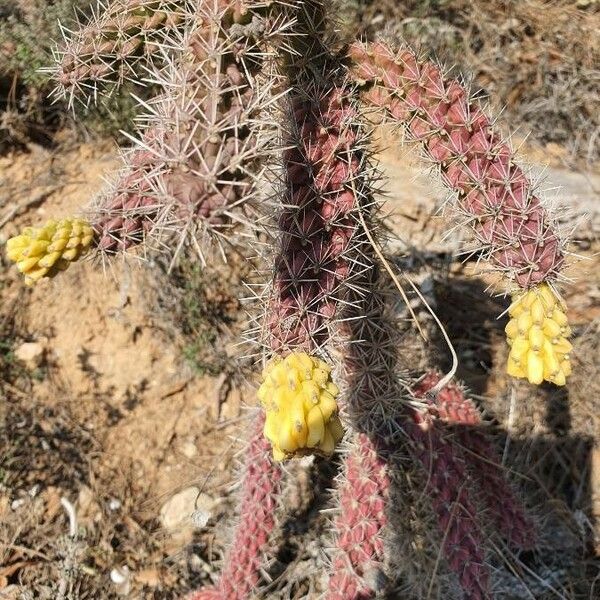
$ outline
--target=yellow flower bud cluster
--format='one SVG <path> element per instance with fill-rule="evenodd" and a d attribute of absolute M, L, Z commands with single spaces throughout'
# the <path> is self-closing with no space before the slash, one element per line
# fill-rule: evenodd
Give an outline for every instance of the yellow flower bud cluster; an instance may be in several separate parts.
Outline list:
<path fill-rule="evenodd" d="M 7 242 L 7 257 L 16 263 L 18 270 L 24 274 L 26 284 L 31 285 L 43 277 L 52 277 L 59 271 L 66 269 L 71 262 L 77 260 L 89 247 L 92 242 L 94 233 L 92 228 L 86 221 L 76 218 L 68 218 L 59 220 L 49 220 L 42 228 L 26 227 L 21 234 L 11 238 Z"/>
<path fill-rule="evenodd" d="M 519 378 L 527 378 L 532 384 L 539 384 L 545 380 L 561 386 L 566 384 L 566 377 L 571 374 L 570 354 L 573 345 L 567 339 L 571 334 L 564 308 L 557 296 L 547 284 L 542 284 L 534 288 L 516 294 L 509 310 L 511 318 L 505 329 L 509 344 L 511 348 L 507 366 L 507 374 Z"/>
<path fill-rule="evenodd" d="M 343 429 L 338 414 L 336 399 L 340 389 L 331 381 L 331 367 L 326 363 L 303 352 L 294 352 L 284 359 L 278 358 L 271 362 L 263 371 L 263 382 L 258 391 L 258 396 L 266 413 L 264 435 L 272 445 L 274 459 L 278 461 L 313 451 L 327 455 L 332 454 L 336 445 L 343 437 Z"/>

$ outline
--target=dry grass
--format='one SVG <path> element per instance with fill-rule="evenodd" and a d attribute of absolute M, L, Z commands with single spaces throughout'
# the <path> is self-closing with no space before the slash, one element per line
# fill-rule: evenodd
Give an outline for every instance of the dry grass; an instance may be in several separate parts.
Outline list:
<path fill-rule="evenodd" d="M 454 67 L 460 72 L 474 75 L 474 86 L 490 97 L 496 107 L 507 108 L 502 120 L 523 136 L 531 132 L 532 138 L 541 144 L 556 143 L 565 146 L 573 157 L 591 164 L 600 158 L 600 40 L 597 33 L 600 29 L 600 5 L 569 0 L 550 1 L 544 0 L 496 0 L 472 2 L 464 0 L 412 0 L 405 2 L 390 0 L 348 0 L 349 9 L 354 12 L 349 26 L 369 38 L 381 33 L 401 38 L 435 56 L 445 64 Z"/>

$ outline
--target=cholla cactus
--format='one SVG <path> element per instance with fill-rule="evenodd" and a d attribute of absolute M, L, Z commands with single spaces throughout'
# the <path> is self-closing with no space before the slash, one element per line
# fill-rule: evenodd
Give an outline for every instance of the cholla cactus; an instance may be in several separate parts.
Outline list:
<path fill-rule="evenodd" d="M 95 98 L 100 87 L 105 89 L 111 84 L 117 87 L 127 79 L 137 82 L 142 72 L 141 66 L 150 66 L 156 61 L 160 61 L 169 46 L 170 37 L 176 28 L 185 26 L 191 13 L 192 2 L 171 0 L 108 0 L 106 4 L 99 2 L 96 12 L 88 24 L 75 32 L 64 30 L 65 44 L 56 50 L 56 68 L 51 70 L 58 84 L 54 94 L 58 96 L 68 95 L 70 103 L 79 100 L 85 102 Z"/>
<path fill-rule="evenodd" d="M 273 527 L 281 472 L 277 463 L 311 451 L 329 457 L 343 436 L 347 454 L 340 477 L 336 548 L 331 560 L 330 600 L 365 600 L 398 586 L 414 591 L 419 587 L 406 568 L 392 573 L 394 536 L 390 532 L 404 506 L 394 506 L 394 485 L 406 469 L 415 472 L 437 526 L 441 555 L 427 569 L 452 573 L 468 599 L 490 598 L 486 530 L 494 530 L 516 548 L 531 548 L 534 530 L 508 483 L 475 406 L 458 386 L 433 373 L 416 383 L 399 380 L 395 322 L 388 318 L 388 296 L 382 292 L 384 268 L 390 271 L 380 240 L 372 149 L 377 145 L 363 110 L 375 108 L 401 126 L 434 165 L 453 194 L 454 211 L 471 230 L 481 257 L 508 281 L 514 296 L 507 333 L 511 347 L 508 370 L 512 376 L 563 385 L 570 371 L 567 318 L 556 291 L 565 257 L 565 240 L 505 141 L 493 130 L 491 120 L 462 84 L 408 49 L 395 50 L 383 43 L 343 45 L 328 22 L 329 4 L 318 0 L 209 0 L 200 3 L 121 0 L 104 9 L 59 52 L 58 93 L 78 94 L 138 74 L 139 66 L 162 63 L 150 78 L 163 87 L 158 97 L 143 107 L 145 123 L 117 181 L 95 201 L 84 236 L 75 230 L 64 246 L 81 251 L 89 245 L 104 257 L 149 242 L 149 234 L 156 234 L 173 253 L 190 239 L 203 254 L 206 233 L 231 243 L 259 230 L 268 234 L 272 274 L 257 335 L 264 369 L 258 396 L 265 411 L 252 437 L 243 487 L 240 522 L 218 586 L 195 594 L 194 598 L 249 599 L 261 582 L 262 552 Z M 9 255 L 32 280 L 48 274 L 71 256 L 58 247 L 67 237 L 53 225 L 38 234 L 31 228 L 9 243 Z M 268 190 L 274 190 L 274 204 L 267 201 Z"/>

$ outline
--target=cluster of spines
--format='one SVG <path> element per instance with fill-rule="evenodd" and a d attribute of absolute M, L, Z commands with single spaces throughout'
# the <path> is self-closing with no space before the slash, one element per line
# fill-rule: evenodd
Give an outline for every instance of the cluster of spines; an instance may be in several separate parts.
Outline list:
<path fill-rule="evenodd" d="M 473 600 L 489 599 L 489 571 L 485 561 L 485 546 L 483 533 L 478 523 L 476 510 L 467 487 L 467 474 L 463 458 L 457 450 L 421 412 L 414 411 L 410 420 L 403 423 L 402 428 L 411 441 L 410 449 L 421 465 L 426 482 L 426 490 L 437 518 L 442 540 L 441 549 L 449 567 L 458 577 L 460 585 L 466 596 Z"/>
<path fill-rule="evenodd" d="M 363 149 L 364 140 L 350 86 L 324 83 L 303 89 L 294 88 L 290 94 L 292 130 L 284 154 L 284 189 L 278 226 L 280 234 L 278 254 L 276 258 L 273 292 L 267 316 L 272 350 L 279 351 L 295 346 L 311 350 L 323 345 L 328 340 L 328 327 L 336 313 L 339 302 L 353 277 L 362 269 L 359 258 L 364 240 L 356 214 L 369 202 L 368 181 L 369 165 Z"/>
<path fill-rule="evenodd" d="M 331 573 L 327 598 L 334 600 L 349 598 L 363 600 L 379 597 L 398 574 L 389 571 L 390 556 L 397 552 L 392 548 L 387 524 L 393 525 L 394 511 L 404 512 L 406 506 L 396 505 L 391 496 L 391 483 L 396 465 L 390 459 L 392 453 L 401 452 L 397 437 L 392 439 L 399 420 L 403 420 L 401 399 L 403 395 L 397 370 L 399 342 L 394 318 L 390 313 L 383 287 L 384 282 L 373 246 L 367 246 L 361 253 L 362 268 L 345 297 L 338 327 L 342 346 L 340 370 L 343 374 L 344 412 L 355 433 L 351 441 L 352 445 L 343 465 L 337 501 L 340 512 L 335 521 L 336 546 L 333 552 Z M 376 234 L 376 205 L 371 205 L 363 214 L 365 224 Z"/>
<path fill-rule="evenodd" d="M 563 241 L 559 235 L 552 220 L 525 173 L 515 162 L 513 149 L 494 132 L 491 121 L 477 102 L 473 100 L 466 88 L 454 79 L 446 77 L 441 68 L 406 48 L 397 52 L 385 43 L 379 42 L 369 45 L 355 42 L 349 49 L 350 72 L 358 83 L 365 86 L 363 97 L 370 104 L 385 112 L 395 123 L 403 125 L 408 137 L 419 142 L 425 154 L 439 168 L 443 182 L 456 194 L 456 206 L 470 226 L 483 252 L 495 268 L 524 288 L 557 278 L 564 261 Z"/>
<path fill-rule="evenodd" d="M 510 352 L 507 365 L 507 372 L 512 376 L 519 378 L 527 378 L 531 383 L 540 384 L 545 380 L 558 385 L 565 385 L 567 376 L 571 373 L 570 353 L 573 345 L 567 340 L 571 333 L 564 307 L 556 294 L 549 285 L 543 284 L 526 291 L 521 291 L 514 294 L 509 313 L 511 318 L 506 328 Z"/>
<path fill-rule="evenodd" d="M 93 229 L 87 221 L 79 218 L 66 218 L 58 220 L 52 219 L 48 221 L 41 227 L 27 227 L 18 235 L 11 238 L 7 241 L 7 255 L 9 259 L 15 262 L 19 271 L 24 274 L 26 284 L 31 285 L 44 277 L 52 277 L 68 267 L 70 263 L 75 261 L 87 252 L 93 241 L 94 237 Z"/>
<path fill-rule="evenodd" d="M 345 459 L 341 483 L 338 493 L 339 501 L 338 514 L 335 521 L 336 544 L 332 564 L 332 573 L 329 580 L 327 600 L 367 600 L 375 596 L 379 572 L 383 570 L 384 556 L 384 541 L 383 532 L 387 522 L 386 512 L 389 484 L 386 464 L 366 435 L 359 433 Z"/>
<path fill-rule="evenodd" d="M 106 93 L 109 85 L 118 86 L 129 78 L 136 82 L 143 76 L 140 62 L 147 67 L 161 62 L 165 49 L 169 49 L 173 31 L 186 25 L 193 12 L 191 0 L 109 0 L 105 6 L 100 0 L 88 23 L 74 32 L 64 29 L 65 41 L 62 47 L 56 50 L 56 64 L 53 74 L 58 85 L 53 94 L 58 97 L 68 96 L 70 105 L 76 99 L 86 103 L 92 100 L 97 101 L 97 93 Z"/>
<path fill-rule="evenodd" d="M 258 397 L 266 413 L 264 435 L 272 444 L 274 459 L 278 461 L 307 452 L 315 452 L 330 456 L 343 436 L 343 430 L 338 414 L 338 406 L 336 400 L 339 390 L 331 379 L 331 367 L 325 362 L 302 352 L 294 352 L 282 359 L 278 357 L 274 358 L 263 371 L 263 382 L 258 391 Z"/>

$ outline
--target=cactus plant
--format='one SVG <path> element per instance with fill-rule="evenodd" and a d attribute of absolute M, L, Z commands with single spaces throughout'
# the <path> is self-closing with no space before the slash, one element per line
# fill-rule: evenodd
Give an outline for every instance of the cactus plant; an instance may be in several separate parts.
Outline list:
<path fill-rule="evenodd" d="M 479 256 L 510 283 L 506 292 L 514 292 L 507 333 L 511 349 L 507 372 L 512 376 L 564 385 L 570 370 L 567 318 L 556 293 L 565 261 L 565 240 L 506 142 L 493 130 L 490 118 L 459 81 L 446 76 L 441 68 L 406 48 L 396 50 L 386 44 L 343 43 L 331 23 L 329 3 L 318 0 L 210 0 L 200 3 L 123 0 L 107 7 L 69 41 L 59 54 L 58 93 L 77 94 L 137 74 L 143 62 L 157 59 L 149 48 L 163 48 L 158 57 L 164 63 L 152 78 L 164 88 L 155 101 L 143 107 L 145 123 L 116 183 L 101 195 L 88 215 L 95 254 L 109 255 L 139 245 L 144 249 L 154 233 L 175 255 L 185 241 L 193 241 L 202 255 L 205 250 L 204 232 L 231 244 L 259 232 L 269 239 L 271 276 L 257 336 L 265 369 L 258 395 L 265 412 L 252 437 L 243 487 L 240 522 L 219 583 L 192 598 L 249 599 L 260 583 L 261 553 L 272 528 L 281 469 L 276 463 L 307 452 L 330 456 L 343 437 L 347 451 L 338 488 L 339 508 L 329 590 L 331 600 L 369 599 L 387 590 L 404 574 L 387 572 L 394 507 L 388 504 L 395 479 L 406 469 L 417 472 L 438 528 L 438 540 L 446 571 L 453 572 L 467 599 L 491 598 L 485 531 L 491 526 L 514 547 L 531 548 L 534 530 L 504 474 L 476 407 L 450 378 L 431 373 L 419 381 L 412 372 L 407 383 L 399 378 L 394 319 L 389 320 L 389 294 L 384 292 L 384 271 L 392 272 L 380 236 L 373 153 L 377 141 L 365 112 L 374 108 L 405 130 L 407 137 L 417 142 L 451 191 L 454 214 L 471 229 Z M 32 280 L 51 274 L 32 238 L 56 244 L 52 232 L 40 236 L 31 229 L 9 242 L 9 255 Z"/>
<path fill-rule="evenodd" d="M 190 600 L 204 600 L 222 598 L 234 600 L 242 600 L 247 597 L 255 590 L 259 580 L 259 574 L 262 563 L 262 554 L 269 540 L 269 536 L 275 525 L 274 512 L 279 498 L 281 475 L 281 468 L 273 461 L 271 446 L 263 435 L 264 415 L 259 414 L 255 422 L 246 453 L 245 470 L 243 477 L 240 520 L 235 529 L 233 542 L 218 584 L 213 588 L 207 588 L 192 596 Z"/>
<path fill-rule="evenodd" d="M 52 71 L 58 85 L 53 94 L 60 96 L 68 95 L 70 104 L 77 100 L 84 101 L 95 98 L 100 86 L 105 89 L 111 83 L 117 88 L 126 79 L 131 78 L 138 82 L 142 65 L 149 66 L 164 57 L 165 50 L 169 49 L 169 38 L 178 27 L 182 27 L 191 13 L 192 2 L 167 0 L 111 0 L 107 4 L 99 3 L 95 14 L 89 23 L 77 31 L 71 32 L 63 28 L 65 43 L 56 50 L 56 66 Z"/>

